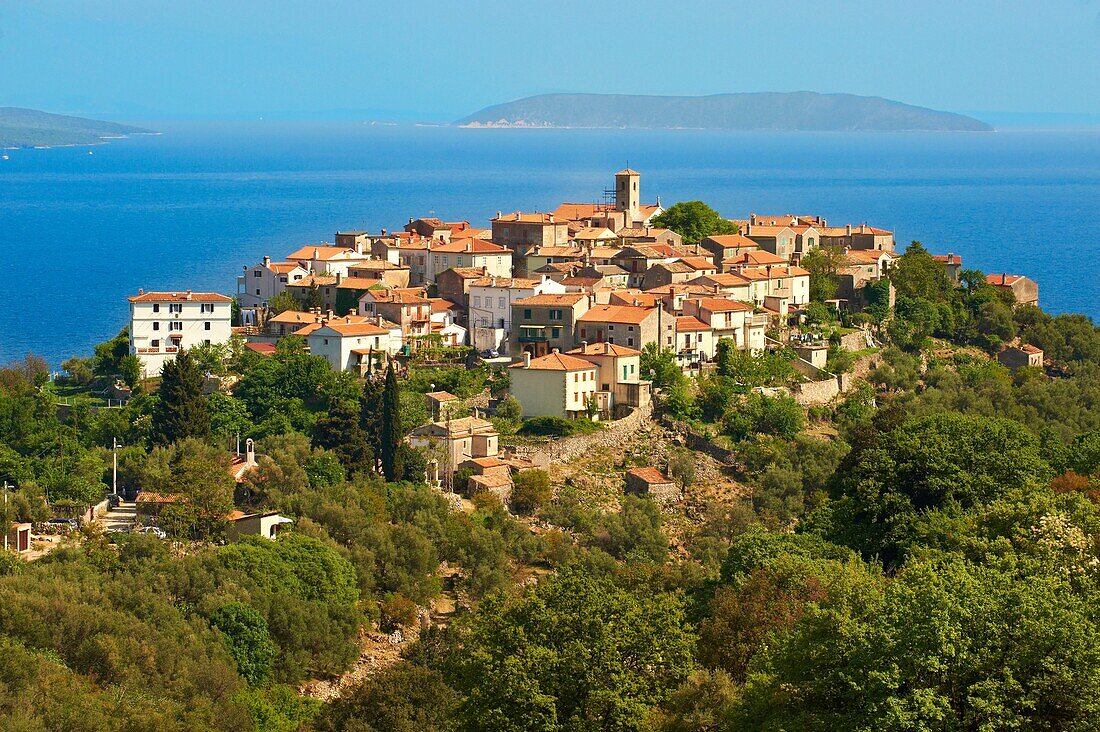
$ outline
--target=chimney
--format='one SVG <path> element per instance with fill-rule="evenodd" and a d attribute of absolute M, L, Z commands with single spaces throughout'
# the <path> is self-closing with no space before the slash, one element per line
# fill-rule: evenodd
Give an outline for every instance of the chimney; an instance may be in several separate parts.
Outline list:
<path fill-rule="evenodd" d="M 143 295 L 144 294 L 144 290 L 143 288 L 139 288 L 138 293 L 139 295 Z"/>
<path fill-rule="evenodd" d="M 851 236 L 852 232 L 852 228 L 851 224 L 847 224 L 846 227 L 846 234 L 847 236 Z"/>
<path fill-rule="evenodd" d="M 270 256 L 265 255 L 262 260 L 265 267 L 269 266 L 271 261 Z"/>
<path fill-rule="evenodd" d="M 496 218 L 499 219 L 501 218 L 502 214 L 502 212 L 498 210 L 496 213 Z"/>
<path fill-rule="evenodd" d="M 341 272 L 337 272 L 336 275 L 336 285 L 340 285 L 343 279 L 343 276 Z"/>
<path fill-rule="evenodd" d="M 552 353 L 554 354 L 558 354 L 560 353 L 560 349 L 555 347 L 555 348 L 552 349 Z"/>
<path fill-rule="evenodd" d="M 350 314 L 349 316 L 345 316 L 345 323 L 347 324 L 351 324 L 351 319 Z"/>
<path fill-rule="evenodd" d="M 388 231 L 384 228 L 382 228 L 381 231 L 381 236 L 384 237 L 386 236 L 387 232 Z"/>
<path fill-rule="evenodd" d="M 749 221 L 749 225 L 755 225 L 757 222 L 757 216 L 755 213 L 751 213 L 750 216 Z"/>
<path fill-rule="evenodd" d="M 187 290 L 185 298 L 188 302 L 192 300 L 192 290 Z"/>
<path fill-rule="evenodd" d="M 410 225 L 414 223 L 414 218 L 410 216 L 408 220 L 408 222 Z"/>
<path fill-rule="evenodd" d="M 582 340 L 581 343 L 581 347 L 582 353 L 586 352 L 587 350 L 588 343 L 586 340 Z"/>
<path fill-rule="evenodd" d="M 529 351 L 525 351 L 523 354 L 523 369 L 530 369 L 531 359 L 531 355 Z"/>

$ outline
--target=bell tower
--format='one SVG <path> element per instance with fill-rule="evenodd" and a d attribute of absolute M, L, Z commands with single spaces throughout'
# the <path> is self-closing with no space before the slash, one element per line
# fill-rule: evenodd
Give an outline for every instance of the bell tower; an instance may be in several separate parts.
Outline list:
<path fill-rule="evenodd" d="M 640 193 L 639 189 L 640 173 L 628 168 L 615 173 L 616 182 L 615 189 L 615 207 L 617 211 L 627 212 L 626 225 L 631 226 L 636 221 L 640 219 Z"/>

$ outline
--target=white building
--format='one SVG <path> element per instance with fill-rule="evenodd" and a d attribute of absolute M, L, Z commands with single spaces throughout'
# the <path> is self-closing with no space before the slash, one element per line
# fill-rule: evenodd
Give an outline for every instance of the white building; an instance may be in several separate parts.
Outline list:
<path fill-rule="evenodd" d="M 237 299 L 243 309 L 251 309 L 267 305 L 271 299 L 286 289 L 287 284 L 299 281 L 309 273 L 305 266 L 295 261 L 281 262 L 272 262 L 269 256 L 265 256 L 261 263 L 251 266 L 245 266 L 243 274 L 237 278 Z"/>
<path fill-rule="evenodd" d="M 402 348 L 402 335 L 400 326 L 378 317 L 347 316 L 307 326 L 296 333 L 305 336 L 311 353 L 326 358 L 334 370 L 351 370 L 361 374 L 366 372 L 371 356 L 377 360 L 382 354 L 394 354 Z"/>
<path fill-rule="evenodd" d="M 147 376 L 159 375 L 165 362 L 174 358 L 181 348 L 187 349 L 204 344 L 229 342 L 231 337 L 232 299 L 218 293 L 180 292 L 141 292 L 130 298 L 130 352 L 141 360 L 143 373 Z"/>
<path fill-rule="evenodd" d="M 469 285 L 468 304 L 471 344 L 479 350 L 496 349 L 507 353 L 512 304 L 517 300 L 541 294 L 566 294 L 566 286 L 545 276 L 540 279 L 532 279 L 488 276 L 474 281 Z"/>
<path fill-rule="evenodd" d="M 522 404 L 524 417 L 549 416 L 575 418 L 586 415 L 589 399 L 595 397 L 600 386 L 598 378 L 599 367 L 590 361 L 570 355 L 560 353 L 555 348 L 552 353 L 532 360 L 530 353 L 524 353 L 522 361 L 510 366 L 511 392 Z"/>

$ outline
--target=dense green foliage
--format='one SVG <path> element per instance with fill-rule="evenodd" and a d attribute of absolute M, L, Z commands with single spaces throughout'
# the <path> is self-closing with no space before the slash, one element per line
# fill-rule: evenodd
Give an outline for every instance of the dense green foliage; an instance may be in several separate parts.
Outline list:
<path fill-rule="evenodd" d="M 718 212 L 702 201 L 695 200 L 679 202 L 671 206 L 653 219 L 652 225 L 670 229 L 681 235 L 685 243 L 694 243 L 710 235 L 735 234 L 738 230 L 737 225 L 730 221 L 721 217 Z"/>

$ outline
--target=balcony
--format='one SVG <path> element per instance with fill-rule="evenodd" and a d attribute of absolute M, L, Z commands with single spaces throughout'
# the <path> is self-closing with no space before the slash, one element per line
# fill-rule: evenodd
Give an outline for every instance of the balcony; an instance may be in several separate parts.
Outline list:
<path fill-rule="evenodd" d="M 545 326 L 525 326 L 521 328 L 518 340 L 522 343 L 541 342 L 547 342 L 548 336 Z"/>

